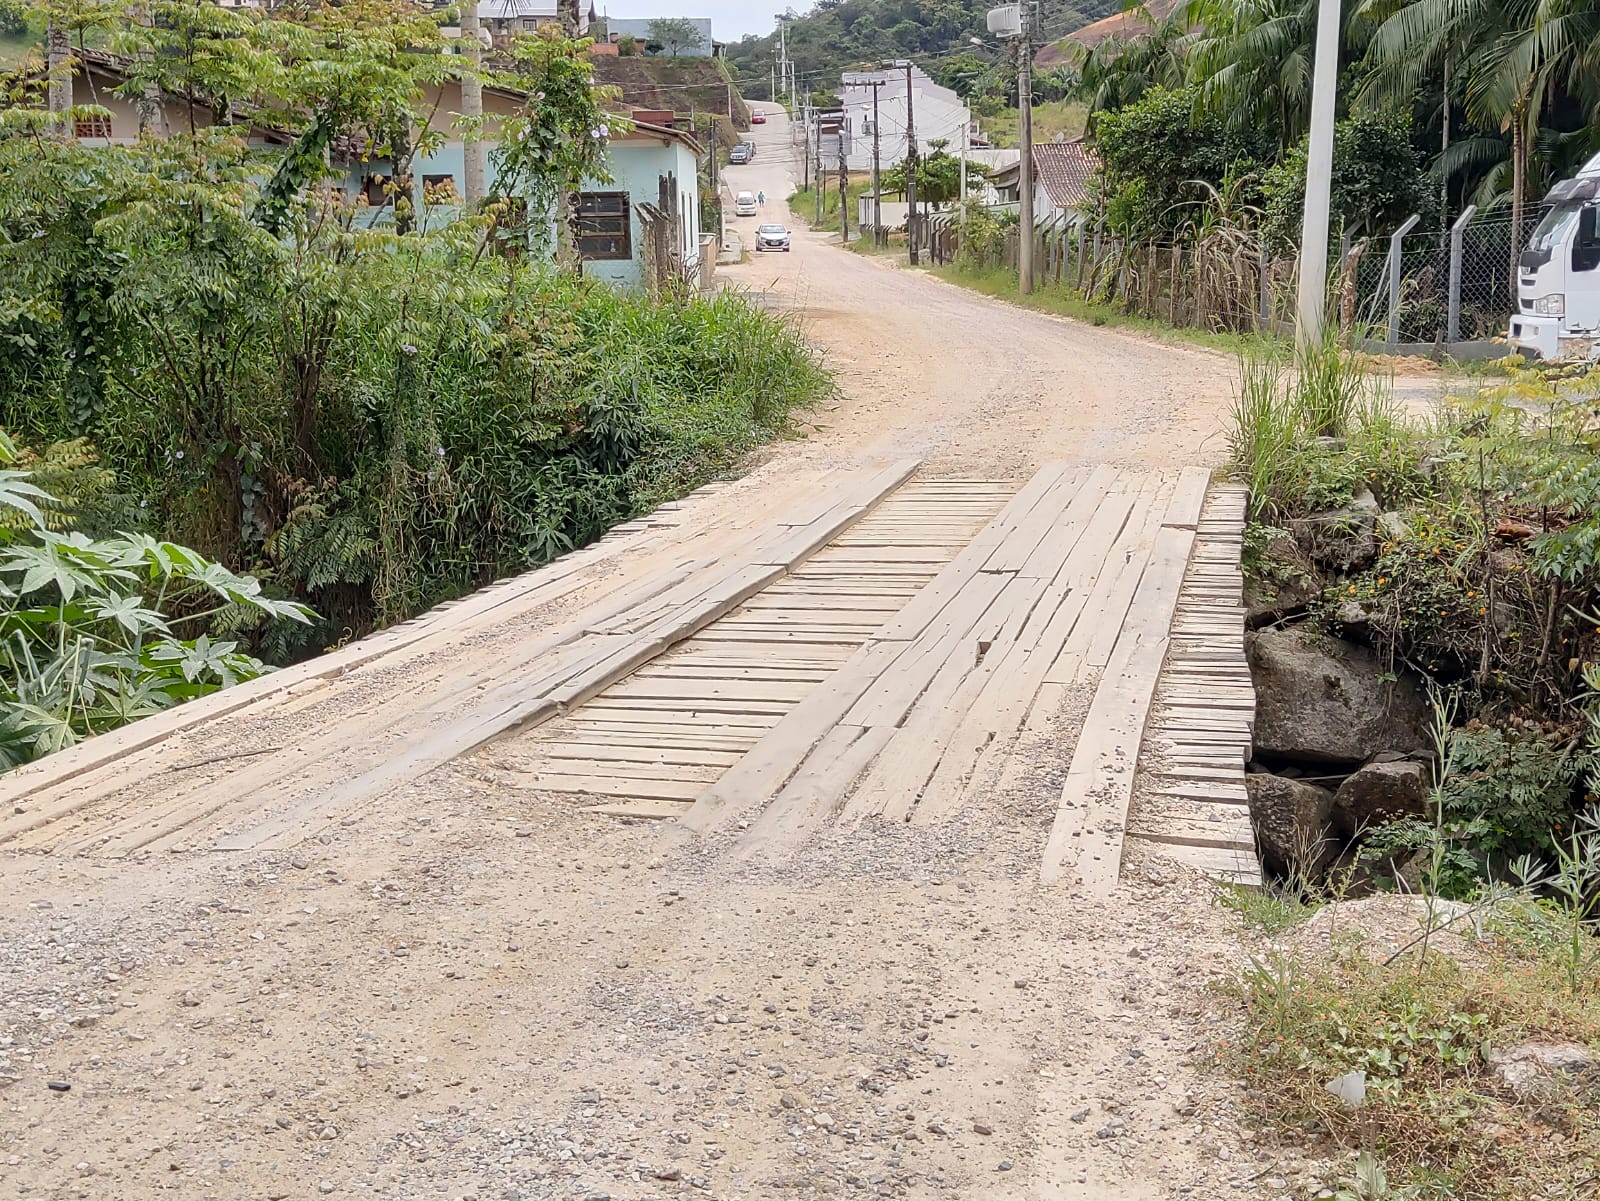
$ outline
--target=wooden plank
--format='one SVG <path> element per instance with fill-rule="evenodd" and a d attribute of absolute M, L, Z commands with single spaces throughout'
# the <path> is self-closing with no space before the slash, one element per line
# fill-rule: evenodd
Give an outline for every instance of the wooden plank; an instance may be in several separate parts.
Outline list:
<path fill-rule="evenodd" d="M 753 749 L 718 782 L 704 792 L 681 821 L 691 830 L 701 833 L 732 821 L 744 813 L 762 806 L 780 791 L 830 729 L 834 729 L 866 688 L 894 663 L 904 649 L 904 643 L 870 643 L 862 647 L 837 673 L 781 718 Z"/>
<path fill-rule="evenodd" d="M 1120 867 L 1122 840 L 1132 796 L 1136 764 L 1148 709 L 1164 659 L 1167 633 L 1195 535 L 1173 526 L 1159 532 L 1130 615 L 1096 694 L 1071 761 L 1041 869 L 1043 883 L 1057 883 L 1072 869 L 1087 888 L 1103 896 L 1115 885 Z"/>
<path fill-rule="evenodd" d="M 814 830 L 839 809 L 846 791 L 894 733 L 889 729 L 865 729 L 849 725 L 836 725 L 824 735 L 802 767 L 792 776 L 748 832 L 740 838 L 738 854 L 749 855 L 771 845 Z"/>
<path fill-rule="evenodd" d="M 623 779 L 610 775 L 581 776 L 552 771 L 543 771 L 536 773 L 523 773 L 503 779 L 503 785 L 522 791 L 546 791 L 601 796 L 622 796 L 631 798 L 691 801 L 704 786 L 704 782 L 689 780 L 669 780 Z"/>

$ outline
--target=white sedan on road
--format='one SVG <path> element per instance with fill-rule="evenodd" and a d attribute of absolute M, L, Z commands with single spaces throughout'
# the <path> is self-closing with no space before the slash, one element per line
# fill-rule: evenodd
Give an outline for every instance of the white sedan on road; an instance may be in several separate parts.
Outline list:
<path fill-rule="evenodd" d="M 785 226 L 778 224 L 764 224 L 758 227 L 755 246 L 757 251 L 778 250 L 787 252 L 791 250 L 790 233 Z"/>

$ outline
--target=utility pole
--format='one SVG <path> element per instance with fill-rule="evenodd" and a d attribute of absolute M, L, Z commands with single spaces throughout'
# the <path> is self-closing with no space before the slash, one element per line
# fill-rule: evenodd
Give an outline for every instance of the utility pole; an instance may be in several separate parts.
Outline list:
<path fill-rule="evenodd" d="M 1033 262 L 1035 235 L 1034 204 L 1034 185 L 1031 77 L 1033 26 L 1033 3 L 1025 2 L 1022 8 L 1022 30 L 1018 44 L 1019 58 L 1019 122 L 1020 138 L 1019 205 L 1020 226 L 1019 243 L 1019 290 L 1022 295 L 1031 294 L 1034 288 Z"/>
<path fill-rule="evenodd" d="M 841 122 L 839 137 L 839 181 L 841 204 L 841 241 L 847 245 L 849 241 L 848 184 L 847 146 L 846 135 L 847 123 Z"/>
<path fill-rule="evenodd" d="M 812 114 L 812 119 L 815 126 L 815 150 L 816 156 L 814 172 L 815 192 L 815 225 L 820 226 L 824 218 L 826 185 L 824 174 L 821 122 L 812 109 L 808 99 L 807 111 Z"/>
<path fill-rule="evenodd" d="M 1320 341 L 1325 308 L 1334 123 L 1341 10 L 1341 0 L 1320 0 L 1314 65 L 1312 105 L 1299 266 L 1297 341 L 1303 347 Z"/>
<path fill-rule="evenodd" d="M 873 95 L 873 158 L 872 173 L 874 244 L 881 245 L 884 241 L 881 199 L 881 134 L 879 114 L 879 91 L 884 84 L 883 79 L 870 83 Z"/>
<path fill-rule="evenodd" d="M 466 212 L 475 213 L 486 198 L 486 149 L 482 128 L 483 108 L 481 67 L 483 47 L 480 37 L 481 26 L 478 0 L 468 0 L 462 5 L 460 25 L 467 66 L 461 78 L 461 97 L 462 115 L 471 123 L 464 146 L 463 195 Z"/>
<path fill-rule="evenodd" d="M 961 139 L 959 155 L 960 163 L 959 196 L 959 220 L 964 226 L 968 193 L 967 165 L 971 133 L 971 119 L 963 121 L 961 128 Z"/>
<path fill-rule="evenodd" d="M 918 147 L 915 130 L 912 79 L 913 64 L 909 60 L 904 63 L 906 87 L 906 141 L 905 172 L 908 207 L 908 227 L 909 263 L 914 266 L 919 264 L 916 180 L 918 164 Z"/>

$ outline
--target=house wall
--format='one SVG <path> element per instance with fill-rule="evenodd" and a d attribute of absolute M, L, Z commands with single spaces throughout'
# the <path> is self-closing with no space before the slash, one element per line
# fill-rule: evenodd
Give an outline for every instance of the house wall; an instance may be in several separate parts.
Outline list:
<path fill-rule="evenodd" d="M 675 141 L 636 138 L 614 141 L 611 145 L 613 183 L 586 185 L 586 190 L 626 191 L 629 195 L 632 257 L 629 261 L 593 261 L 584 263 L 585 276 L 631 287 L 643 286 L 643 262 L 644 228 L 637 205 L 658 203 L 660 177 L 669 173 L 675 175 L 682 223 L 678 249 L 686 268 L 698 265 L 700 220 L 696 157 L 685 146 Z"/>
<path fill-rule="evenodd" d="M 884 82 L 878 91 L 879 159 L 884 168 L 903 162 L 907 151 L 907 109 L 904 72 L 891 71 L 878 74 L 845 76 L 840 93 L 851 137 L 851 149 L 847 161 L 850 171 L 870 171 L 873 159 L 873 91 L 853 81 L 878 79 Z M 959 152 L 959 141 L 971 119 L 970 112 L 957 94 L 936 84 L 919 70 L 912 70 L 912 95 L 917 142 L 920 155 L 931 153 L 933 141 L 946 141 L 952 154 Z"/>
<path fill-rule="evenodd" d="M 699 260 L 700 214 L 697 159 L 688 147 L 675 140 L 639 134 L 610 142 L 611 183 L 585 182 L 583 190 L 627 192 L 629 198 L 631 258 L 627 260 L 598 260 L 584 263 L 585 276 L 628 287 L 643 287 L 644 226 L 637 205 L 658 203 L 660 177 L 669 174 L 675 175 L 682 221 L 678 249 L 685 267 L 697 267 Z M 459 195 L 464 174 L 464 143 L 453 139 L 427 155 L 419 157 L 414 167 L 415 199 L 419 221 L 432 228 L 453 221 L 461 214 L 458 205 L 426 205 L 424 195 L 426 176 L 450 175 Z M 348 165 L 342 187 L 348 196 L 360 195 L 366 175 L 387 175 L 392 167 L 387 159 Z M 486 184 L 492 189 L 496 182 L 494 155 L 490 150 Z M 392 220 L 392 207 L 381 208 L 381 220 L 386 224 Z M 375 206 L 368 221 L 380 219 L 380 209 Z M 357 224 L 365 224 L 358 213 Z"/>

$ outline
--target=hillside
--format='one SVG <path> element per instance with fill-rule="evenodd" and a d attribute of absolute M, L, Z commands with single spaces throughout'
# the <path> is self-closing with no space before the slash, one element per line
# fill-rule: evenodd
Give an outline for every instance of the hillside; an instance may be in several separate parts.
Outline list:
<path fill-rule="evenodd" d="M 1151 25 L 1151 18 L 1158 22 L 1164 20 L 1177 6 L 1177 0 L 1149 0 L 1142 8 L 1115 11 L 1110 15 L 1070 32 L 1065 36 L 1041 47 L 1036 60 L 1041 67 L 1048 68 L 1071 60 L 1073 43 L 1090 48 L 1111 37 L 1125 38 L 1145 32 Z"/>
<path fill-rule="evenodd" d="M 987 39 L 986 15 L 995 0 L 821 0 L 809 13 L 788 23 L 788 47 L 803 87 L 814 90 L 835 89 L 841 72 L 867 63 L 907 57 L 922 61 L 931 70 L 938 61 L 928 57 L 978 49 L 969 44 L 972 37 Z M 1042 0 L 1040 40 L 1049 43 L 1121 9 L 1121 0 Z M 773 64 L 777 57 L 777 34 L 762 37 L 749 37 L 728 47 L 728 60 L 738 69 L 742 90 L 751 97 L 767 98 Z"/>
<path fill-rule="evenodd" d="M 656 109 L 685 113 L 696 112 L 729 115 L 731 101 L 733 122 L 738 129 L 749 129 L 749 113 L 737 88 L 731 84 L 728 73 L 720 61 L 708 58 L 634 57 L 603 56 L 595 59 L 596 75 L 600 83 L 620 89 L 622 106 L 629 109 Z"/>

